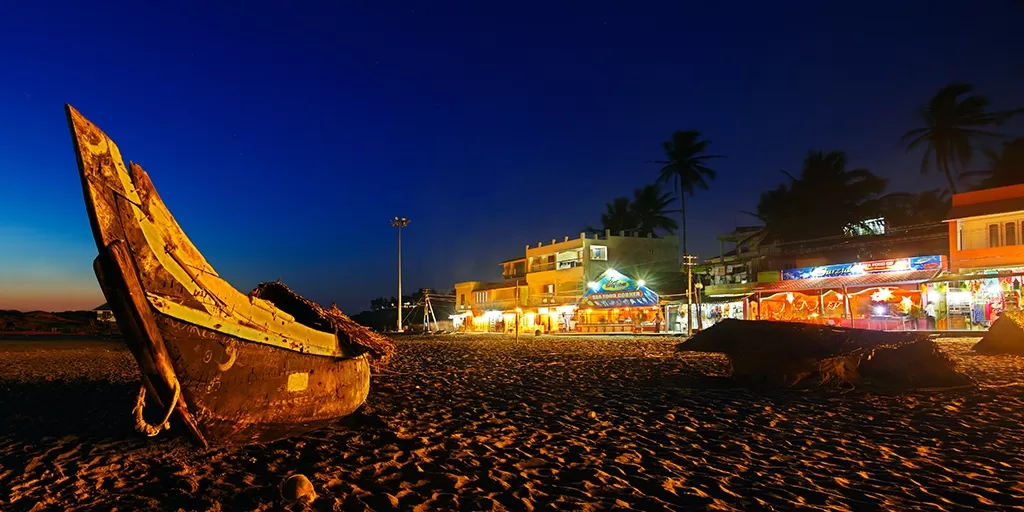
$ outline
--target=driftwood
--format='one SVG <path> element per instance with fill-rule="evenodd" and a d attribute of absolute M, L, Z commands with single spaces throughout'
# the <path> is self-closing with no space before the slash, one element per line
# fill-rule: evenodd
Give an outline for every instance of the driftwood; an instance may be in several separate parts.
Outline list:
<path fill-rule="evenodd" d="M 330 309 L 324 307 L 299 295 L 283 283 L 278 281 L 260 283 L 249 295 L 272 302 L 276 307 L 294 316 L 297 322 L 322 331 L 337 332 L 340 341 L 357 353 L 370 353 L 373 358 L 373 364 L 379 368 L 385 366 L 394 354 L 396 349 L 392 340 L 352 320 L 333 304 Z"/>
<path fill-rule="evenodd" d="M 1005 312 L 1000 315 L 980 341 L 973 346 L 973 351 L 984 354 L 1007 354 L 1024 356 L 1024 312 L 1014 311 Z"/>
<path fill-rule="evenodd" d="M 922 334 L 875 331 L 859 329 L 846 329 L 792 322 L 750 321 L 727 319 L 677 345 L 677 351 L 717 352 L 726 354 L 732 365 L 734 378 L 748 382 L 793 387 L 874 385 L 889 388 L 952 387 L 972 384 L 971 379 L 955 370 L 952 360 L 938 349 L 935 343 Z"/>

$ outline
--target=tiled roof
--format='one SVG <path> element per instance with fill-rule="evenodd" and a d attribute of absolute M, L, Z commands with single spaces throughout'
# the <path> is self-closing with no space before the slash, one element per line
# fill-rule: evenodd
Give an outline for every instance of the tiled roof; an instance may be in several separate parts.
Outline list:
<path fill-rule="evenodd" d="M 839 277 L 808 279 L 785 280 L 781 281 L 755 284 L 755 290 L 759 292 L 774 292 L 785 291 L 847 288 L 918 283 L 932 279 L 938 275 L 941 270 L 933 269 L 901 272 L 893 272 Z"/>

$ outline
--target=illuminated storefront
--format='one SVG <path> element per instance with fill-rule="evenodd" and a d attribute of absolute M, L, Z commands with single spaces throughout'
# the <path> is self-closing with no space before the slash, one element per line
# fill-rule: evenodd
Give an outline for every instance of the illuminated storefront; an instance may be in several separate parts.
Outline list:
<path fill-rule="evenodd" d="M 928 314 L 937 306 L 929 303 L 926 282 L 936 277 L 944 267 L 943 256 L 921 256 L 914 257 L 782 270 L 779 281 L 756 284 L 756 299 L 749 304 L 748 317 L 767 320 L 793 321 L 862 328 L 891 330 L 906 329 L 928 329 L 935 317 Z"/>
<path fill-rule="evenodd" d="M 967 274 L 942 276 L 927 284 L 926 291 L 929 301 L 933 305 L 936 328 L 940 330 L 987 330 L 995 319 L 1004 311 L 1017 311 L 1021 309 L 1021 289 L 1024 278 L 1024 268 L 982 270 Z"/>
<path fill-rule="evenodd" d="M 636 281 L 610 268 L 602 274 L 598 281 L 589 283 L 586 291 L 580 300 L 577 315 L 577 332 L 589 333 L 659 331 L 665 330 L 664 319 L 660 308 L 658 294 L 646 287 L 643 280 Z"/>

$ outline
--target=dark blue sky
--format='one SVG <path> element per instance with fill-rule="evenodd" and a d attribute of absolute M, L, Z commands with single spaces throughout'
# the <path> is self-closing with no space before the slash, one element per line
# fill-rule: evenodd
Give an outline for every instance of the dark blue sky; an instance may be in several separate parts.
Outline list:
<path fill-rule="evenodd" d="M 847 150 L 852 163 L 893 178 L 892 189 L 921 189 L 943 185 L 937 174 L 923 179 L 916 173 L 920 155 L 905 155 L 898 136 L 916 125 L 912 110 L 948 81 L 972 81 L 1000 107 L 1024 106 L 1024 7 L 1013 1 L 952 2 L 922 1 L 899 2 L 375 2 L 234 2 L 127 2 L 112 8 L 86 2 L 9 2 L 0 18 L 0 277 L 0 308 L 90 307 L 101 298 L 90 268 L 95 255 L 62 104 L 72 103 L 116 140 L 125 156 L 144 165 L 181 225 L 218 271 L 244 292 L 261 280 L 283 278 L 301 293 L 355 313 L 374 296 L 394 294 L 395 234 L 387 219 L 399 214 L 413 219 L 404 236 L 406 290 L 421 286 L 449 288 L 455 281 L 498 278 L 497 262 L 522 253 L 524 245 L 577 234 L 587 224 L 597 225 L 605 202 L 655 179 L 661 143 L 676 129 L 699 128 L 726 159 L 715 163 L 720 176 L 711 189 L 689 201 L 691 249 L 704 257 L 717 251 L 714 234 L 751 221 L 738 212 L 754 208 L 759 192 L 780 182 L 782 168 L 796 171 L 808 148 Z"/>

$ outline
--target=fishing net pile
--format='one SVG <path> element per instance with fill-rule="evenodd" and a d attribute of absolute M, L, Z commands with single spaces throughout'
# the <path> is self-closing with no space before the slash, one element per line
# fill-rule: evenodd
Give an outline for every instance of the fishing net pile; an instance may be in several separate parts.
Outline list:
<path fill-rule="evenodd" d="M 318 330 L 337 333 L 340 342 L 349 349 L 360 355 L 367 352 L 371 355 L 374 366 L 379 367 L 386 365 L 394 354 L 396 349 L 395 344 L 391 339 L 353 321 L 333 304 L 328 309 L 299 295 L 284 284 L 278 281 L 260 283 L 249 295 L 266 300 L 295 318 L 297 322 Z"/>
<path fill-rule="evenodd" d="M 1007 354 L 1024 356 L 1024 312 L 1016 311 L 1008 311 L 1001 314 L 992 325 L 980 341 L 973 346 L 973 350 L 979 353 L 992 355 L 1001 354 Z"/>
<path fill-rule="evenodd" d="M 675 346 L 677 351 L 716 352 L 725 354 L 730 360 L 735 378 L 749 383 L 795 387 L 838 386 L 852 387 L 861 385 L 899 389 L 934 387 L 954 387 L 972 385 L 972 380 L 955 369 L 952 359 L 940 351 L 934 341 L 922 334 L 849 329 L 791 322 L 753 321 L 727 319 Z"/>

